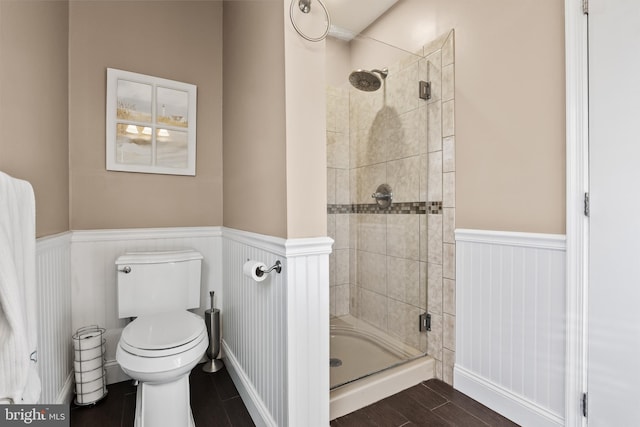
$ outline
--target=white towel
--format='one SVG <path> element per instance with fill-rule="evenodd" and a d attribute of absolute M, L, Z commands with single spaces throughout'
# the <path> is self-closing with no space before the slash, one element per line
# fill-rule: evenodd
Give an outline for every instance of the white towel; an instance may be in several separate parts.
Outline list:
<path fill-rule="evenodd" d="M 15 403 L 37 403 L 40 395 L 41 386 L 37 371 L 37 309 L 35 275 L 35 200 L 32 187 L 28 182 L 16 179 L 0 172 L 0 401 L 9 399 Z"/>

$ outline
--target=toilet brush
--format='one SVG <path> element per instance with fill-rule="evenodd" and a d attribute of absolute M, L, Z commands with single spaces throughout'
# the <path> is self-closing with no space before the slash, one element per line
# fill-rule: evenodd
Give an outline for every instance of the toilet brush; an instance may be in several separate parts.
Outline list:
<path fill-rule="evenodd" d="M 210 373 L 216 372 L 223 368 L 224 365 L 222 360 L 217 359 L 220 349 L 220 310 L 214 308 L 214 291 L 210 291 L 210 309 L 205 310 L 205 321 L 207 329 L 209 341 L 209 345 L 206 352 L 207 355 L 210 360 L 203 365 L 203 371 Z"/>

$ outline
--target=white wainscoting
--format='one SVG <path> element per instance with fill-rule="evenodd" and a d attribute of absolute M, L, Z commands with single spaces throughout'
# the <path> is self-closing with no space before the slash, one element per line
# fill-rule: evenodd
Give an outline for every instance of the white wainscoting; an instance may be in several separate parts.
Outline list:
<path fill-rule="evenodd" d="M 73 391 L 71 337 L 72 333 L 71 320 L 70 232 L 37 239 L 36 248 L 36 281 L 38 301 L 38 367 L 42 388 L 40 404 L 70 403 Z"/>
<path fill-rule="evenodd" d="M 114 383 L 126 378 L 115 361 L 115 349 L 125 322 L 117 317 L 115 259 L 124 252 L 194 248 L 204 255 L 201 312 L 208 307 L 208 290 L 216 291 L 216 306 L 222 308 L 223 350 L 227 366 L 257 425 L 282 426 L 327 426 L 329 422 L 329 273 L 328 259 L 332 242 L 330 238 L 283 239 L 219 227 L 194 228 L 75 231 L 38 240 L 37 259 L 40 320 L 39 343 L 39 367 L 43 385 L 42 402 L 69 402 L 73 392 L 71 336 L 78 327 L 95 324 L 107 328 L 107 383 Z M 256 283 L 241 272 L 246 259 L 255 259 L 270 265 L 281 259 L 284 268 L 281 274 L 271 273 L 266 281 Z"/>
<path fill-rule="evenodd" d="M 329 422 L 329 369 L 327 361 L 329 357 L 329 292 L 328 261 L 332 240 L 328 238 L 300 239 L 282 239 L 224 228 L 223 246 L 224 296 L 223 346 L 229 371 L 255 422 L 260 426 L 327 426 Z M 265 281 L 256 282 L 242 273 L 243 264 L 249 259 L 263 262 L 269 266 L 279 259 L 284 266 L 281 274 L 272 272 Z"/>
<path fill-rule="evenodd" d="M 115 259 L 120 255 L 128 251 L 151 251 L 184 249 L 188 248 L 197 250 L 204 256 L 202 271 L 202 289 L 200 315 L 209 305 L 209 291 L 215 291 L 217 308 L 223 305 L 222 287 L 221 252 L 222 227 L 182 227 L 175 228 L 73 231 L 71 241 L 72 289 L 72 315 L 71 324 L 74 331 L 80 327 L 94 324 L 106 328 L 106 351 L 107 383 L 119 382 L 127 378 L 122 372 L 115 360 L 115 353 L 122 329 L 126 324 L 126 319 L 118 319 Z"/>
<path fill-rule="evenodd" d="M 516 422 L 526 426 L 560 426 L 564 424 L 565 336 L 565 235 L 557 235 L 470 230 L 456 230 L 456 361 L 454 371 L 454 387 Z"/>

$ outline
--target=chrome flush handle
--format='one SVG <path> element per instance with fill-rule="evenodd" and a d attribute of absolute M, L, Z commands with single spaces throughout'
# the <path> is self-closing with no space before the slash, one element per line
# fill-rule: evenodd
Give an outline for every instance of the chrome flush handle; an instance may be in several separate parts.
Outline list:
<path fill-rule="evenodd" d="M 124 268 L 117 270 L 120 272 L 124 272 L 122 273 L 129 274 L 131 272 L 131 268 L 130 266 L 127 266 L 123 267 Z"/>

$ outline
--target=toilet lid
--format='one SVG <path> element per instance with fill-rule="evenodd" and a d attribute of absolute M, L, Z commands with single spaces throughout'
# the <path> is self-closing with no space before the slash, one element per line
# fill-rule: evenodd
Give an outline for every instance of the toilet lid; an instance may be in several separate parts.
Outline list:
<path fill-rule="evenodd" d="M 204 333 L 205 325 L 201 317 L 187 311 L 178 311 L 174 312 L 148 315 L 139 317 L 125 327 L 122 333 L 121 340 L 125 342 L 129 346 L 145 350 L 162 350 L 181 346 L 195 339 Z"/>

